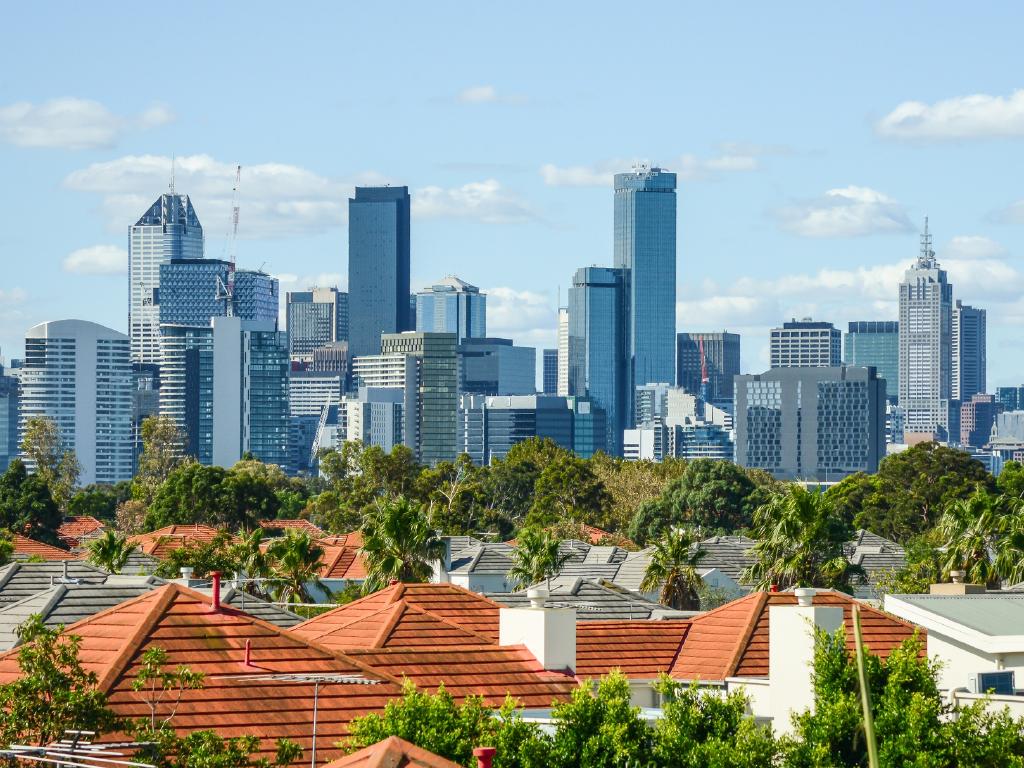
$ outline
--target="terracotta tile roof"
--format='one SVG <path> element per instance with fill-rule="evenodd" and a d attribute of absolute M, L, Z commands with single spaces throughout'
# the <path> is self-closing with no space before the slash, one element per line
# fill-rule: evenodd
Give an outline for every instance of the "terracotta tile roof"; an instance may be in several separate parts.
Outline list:
<path fill-rule="evenodd" d="M 321 541 L 317 541 L 324 550 L 323 566 L 319 575 L 321 579 L 339 579 L 360 580 L 366 578 L 366 568 L 365 561 L 357 546 L 338 546 L 328 545 Z"/>
<path fill-rule="evenodd" d="M 597 678 L 617 668 L 632 679 L 655 679 L 661 673 L 671 669 L 688 635 L 691 622 L 684 620 L 654 620 L 597 621 L 578 622 L 576 636 L 577 678 Z"/>
<path fill-rule="evenodd" d="M 414 745 L 396 736 L 391 736 L 376 744 L 329 763 L 322 768 L 462 768 L 460 765 Z"/>
<path fill-rule="evenodd" d="M 362 535 L 360 531 L 356 531 L 345 534 L 333 535 L 328 535 L 322 536 L 319 543 L 323 545 L 361 547 L 363 543 Z"/>
<path fill-rule="evenodd" d="M 221 533 L 218 529 L 200 524 L 190 525 L 173 525 L 129 538 L 129 542 L 138 545 L 138 550 L 147 555 L 163 560 L 172 551 L 191 545 L 209 542 Z"/>
<path fill-rule="evenodd" d="M 65 518 L 57 531 L 58 537 L 69 547 L 76 547 L 82 539 L 91 535 L 98 535 L 105 529 L 105 525 L 97 519 L 91 516 L 70 516 Z"/>
<path fill-rule="evenodd" d="M 305 519 L 274 519 L 272 520 L 261 520 L 259 524 L 261 528 L 268 530 L 297 530 L 306 532 L 315 537 L 320 538 L 324 536 L 325 532 L 317 526 Z"/>
<path fill-rule="evenodd" d="M 80 556 L 63 549 L 25 537 L 19 534 L 13 534 L 12 539 L 15 559 L 22 559 L 35 558 L 47 561 L 74 560 L 79 559 Z"/>
<path fill-rule="evenodd" d="M 791 592 L 771 593 L 759 592 L 734 601 L 706 614 L 693 618 L 686 641 L 670 673 L 677 679 L 721 680 L 731 676 L 766 677 L 768 672 L 769 607 L 773 605 L 794 605 L 797 597 Z M 913 625 L 860 602 L 864 643 L 874 653 L 885 658 L 890 651 L 919 630 Z M 853 649 L 851 606 L 859 602 L 840 592 L 820 591 L 814 598 L 815 604 L 843 606 L 848 648 Z"/>
<path fill-rule="evenodd" d="M 481 696 L 491 707 L 500 707 L 509 694 L 528 708 L 548 708 L 553 701 L 567 699 L 578 685 L 575 677 L 567 673 L 546 671 L 527 648 L 521 645 L 499 646 L 491 644 L 437 648 L 430 650 L 393 648 L 381 649 L 351 650 L 345 655 L 392 677 L 406 677 L 422 690 L 434 691 L 441 683 L 457 701 L 471 695 Z"/>
<path fill-rule="evenodd" d="M 441 647 L 460 645 L 493 644 L 492 639 L 410 604 L 407 600 L 399 600 L 370 613 L 346 617 L 343 611 L 335 610 L 314 618 L 294 628 L 295 633 L 333 649 L 344 650 L 360 648 L 412 648 L 429 650 Z"/>
<path fill-rule="evenodd" d="M 183 664 L 206 675 L 204 689 L 185 693 L 171 723 L 180 733 L 211 727 L 224 736 L 251 734 L 260 736 L 260 756 L 273 758 L 275 739 L 287 736 L 308 752 L 311 747 L 313 684 L 236 680 L 239 676 L 312 673 L 360 676 L 377 684 L 334 683 L 320 684 L 317 751 L 329 759 L 341 755 L 334 743 L 346 735 L 348 723 L 355 717 L 382 709 L 389 699 L 400 695 L 399 679 L 230 607 L 212 613 L 209 597 L 176 584 L 170 584 L 72 625 L 65 633 L 80 636 L 82 666 L 98 675 L 100 688 L 108 694 L 110 706 L 118 715 L 135 718 L 148 714 L 148 708 L 130 688 L 139 671 L 142 653 L 151 646 L 166 649 L 170 668 Z M 17 650 L 0 655 L 0 683 L 18 677 Z M 251 666 L 245 664 L 245 641 L 251 642 Z"/>
<path fill-rule="evenodd" d="M 499 612 L 501 605 L 483 596 L 453 584 L 396 584 L 319 616 L 316 621 L 347 621 L 351 618 L 367 616 L 376 612 L 381 608 L 403 600 L 409 604 L 491 639 L 496 643 L 499 635 Z"/>

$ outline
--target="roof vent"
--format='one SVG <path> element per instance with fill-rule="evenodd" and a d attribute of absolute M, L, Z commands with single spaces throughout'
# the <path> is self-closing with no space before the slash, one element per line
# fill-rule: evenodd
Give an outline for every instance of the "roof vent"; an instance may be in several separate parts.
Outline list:
<path fill-rule="evenodd" d="M 527 596 L 530 602 L 532 608 L 544 609 L 548 595 L 548 593 L 546 589 L 539 587 L 533 587 L 527 590 Z"/>

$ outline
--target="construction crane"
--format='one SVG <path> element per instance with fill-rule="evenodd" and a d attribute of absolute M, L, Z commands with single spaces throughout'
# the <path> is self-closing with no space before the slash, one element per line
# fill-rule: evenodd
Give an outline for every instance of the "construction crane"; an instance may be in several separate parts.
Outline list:
<path fill-rule="evenodd" d="M 234 315 L 234 291 L 237 237 L 240 209 L 239 201 L 240 179 L 242 167 L 239 163 L 236 167 L 235 179 L 232 196 L 231 228 L 226 247 L 229 265 L 226 284 L 218 276 L 216 290 L 216 299 L 225 301 L 226 315 L 230 317 Z"/>
<path fill-rule="evenodd" d="M 703 403 L 707 402 L 709 378 L 703 339 L 699 339 L 699 351 L 701 370 L 700 398 Z"/>

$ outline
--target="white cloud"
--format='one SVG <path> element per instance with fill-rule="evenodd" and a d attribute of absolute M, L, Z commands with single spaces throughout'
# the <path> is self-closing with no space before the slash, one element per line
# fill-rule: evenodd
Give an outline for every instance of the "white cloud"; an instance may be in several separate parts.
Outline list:
<path fill-rule="evenodd" d="M 456 99 L 460 104 L 492 104 L 496 103 L 509 104 L 523 104 L 527 100 L 523 95 L 500 93 L 494 85 L 488 84 L 482 84 L 465 88 L 457 94 Z"/>
<path fill-rule="evenodd" d="M 553 164 L 544 164 L 539 171 L 546 186 L 565 187 L 608 187 L 612 186 L 614 174 L 627 166 L 617 163 L 608 162 L 590 166 L 583 165 L 560 167 Z"/>
<path fill-rule="evenodd" d="M 797 235 L 816 238 L 861 236 L 890 232 L 903 232 L 913 229 L 904 206 L 881 192 L 865 187 L 850 186 L 828 190 L 822 197 L 784 208 L 775 212 L 782 228 Z"/>
<path fill-rule="evenodd" d="M 114 114 L 100 102 L 76 98 L 59 98 L 38 104 L 19 102 L 0 107 L 0 140 L 20 147 L 54 147 L 68 149 L 84 149 L 107 148 L 113 146 L 125 131 L 156 127 L 173 120 L 173 114 L 164 105 L 154 105 L 137 118 L 125 117 Z"/>
<path fill-rule="evenodd" d="M 941 251 L 945 258 L 950 258 L 960 260 L 985 259 L 1003 256 L 1006 252 L 1006 248 L 989 237 L 974 235 L 970 236 L 954 236 L 950 241 Z"/>
<path fill-rule="evenodd" d="M 479 182 L 472 182 L 455 188 L 445 189 L 435 186 L 428 186 L 415 191 L 412 197 L 412 214 L 424 218 L 453 217 L 474 219 L 490 224 L 520 223 L 538 218 L 536 212 L 523 200 L 503 188 L 494 178 Z"/>
<path fill-rule="evenodd" d="M 1024 224 L 1024 200 L 1020 200 L 995 213 L 992 217 L 996 222 L 1006 224 Z"/>
<path fill-rule="evenodd" d="M 324 177 L 302 167 L 281 163 L 269 162 L 243 166 L 239 193 L 240 215 L 239 238 L 254 239 L 318 234 L 339 226 L 344 221 L 346 202 L 356 184 L 383 183 L 383 177 L 372 173 L 344 181 Z M 143 155 L 125 157 L 92 165 L 68 174 L 63 183 L 68 189 L 101 195 L 102 210 L 112 230 L 119 232 L 135 221 L 167 186 L 171 175 L 172 160 L 169 156 Z M 208 239 L 227 236 L 231 217 L 231 205 L 236 166 L 205 155 L 192 155 L 175 158 L 175 181 L 177 191 L 190 195 Z"/>
<path fill-rule="evenodd" d="M 128 254 L 126 250 L 117 246 L 109 245 L 98 245 L 75 250 L 64 259 L 62 265 L 64 271 L 74 273 L 83 274 L 116 275 L 127 274 L 128 268 Z"/>
<path fill-rule="evenodd" d="M 556 303 L 551 296 L 543 293 L 506 287 L 494 287 L 482 290 L 487 294 L 487 328 L 489 336 L 512 337 L 519 343 L 529 344 L 527 339 L 552 338 L 557 332 L 557 312 Z"/>
<path fill-rule="evenodd" d="M 876 131 L 885 137 L 916 139 L 948 139 L 1010 137 L 1024 136 L 1024 89 L 1015 91 L 1008 97 L 977 94 L 947 99 L 930 104 L 918 101 L 904 101 L 876 124 Z"/>
<path fill-rule="evenodd" d="M 282 273 L 275 275 L 281 286 L 282 291 L 300 291 L 312 288 L 326 288 L 335 287 L 345 291 L 346 280 L 341 273 L 325 273 L 301 276 L 291 273 Z"/>

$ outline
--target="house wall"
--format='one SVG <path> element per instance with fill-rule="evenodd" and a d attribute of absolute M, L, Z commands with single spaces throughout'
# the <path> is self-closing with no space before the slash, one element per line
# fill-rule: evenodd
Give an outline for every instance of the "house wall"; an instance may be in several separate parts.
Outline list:
<path fill-rule="evenodd" d="M 513 586 L 500 574 L 471 574 L 453 572 L 448 575 L 450 583 L 478 593 L 508 593 L 513 591 Z"/>
<path fill-rule="evenodd" d="M 994 671 L 1003 669 L 1015 671 L 1017 688 L 1024 688 L 1024 652 L 1001 654 L 1001 662 L 996 656 L 968 646 L 934 630 L 930 630 L 927 637 L 927 650 L 929 658 L 937 659 L 942 662 L 939 672 L 939 689 L 949 690 L 968 687 L 968 675 L 978 672 Z"/>

